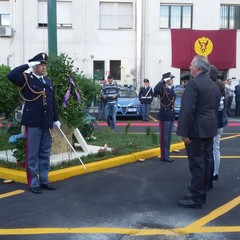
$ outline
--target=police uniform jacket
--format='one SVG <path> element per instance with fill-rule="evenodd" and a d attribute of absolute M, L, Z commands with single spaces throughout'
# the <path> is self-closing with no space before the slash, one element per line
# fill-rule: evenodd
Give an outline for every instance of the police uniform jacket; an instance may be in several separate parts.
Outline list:
<path fill-rule="evenodd" d="M 153 99 L 153 92 L 152 88 L 148 86 L 148 87 L 143 86 L 143 87 L 140 88 L 139 95 L 139 100 L 141 104 L 151 104 Z"/>
<path fill-rule="evenodd" d="M 53 122 L 59 120 L 59 118 L 56 110 L 55 97 L 52 80 L 48 77 L 44 76 L 45 83 L 41 82 L 38 78 L 31 73 L 30 74 L 26 73 L 27 83 L 24 77 L 23 72 L 29 68 L 28 64 L 24 64 L 16 68 L 9 72 L 7 76 L 11 81 L 22 89 L 22 95 L 26 100 L 24 104 L 23 112 L 21 122 L 21 124 L 30 127 L 39 127 L 44 129 L 53 128 Z"/>
<path fill-rule="evenodd" d="M 154 96 L 158 96 L 159 94 L 160 100 L 160 108 L 158 116 L 159 120 L 164 121 L 174 121 L 175 119 L 175 115 L 174 104 L 176 96 L 176 95 L 173 88 L 169 88 L 164 81 L 161 81 L 155 86 L 154 91 Z"/>

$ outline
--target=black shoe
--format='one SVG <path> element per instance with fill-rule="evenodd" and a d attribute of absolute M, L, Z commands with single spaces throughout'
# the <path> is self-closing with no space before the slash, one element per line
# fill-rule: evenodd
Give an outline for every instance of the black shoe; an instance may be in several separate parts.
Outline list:
<path fill-rule="evenodd" d="M 202 204 L 200 204 L 196 202 L 191 199 L 183 199 L 185 200 L 180 200 L 178 201 L 178 205 L 183 206 L 181 207 L 192 208 L 202 208 Z"/>
<path fill-rule="evenodd" d="M 54 190 L 57 188 L 55 186 L 48 184 L 40 184 L 40 187 L 44 189 L 50 190 Z"/>
<path fill-rule="evenodd" d="M 175 160 L 168 158 L 170 159 L 164 159 L 160 158 L 161 161 L 168 162 L 173 162 Z"/>
<path fill-rule="evenodd" d="M 188 200 L 192 200 L 192 194 L 190 193 L 186 193 L 184 196 L 185 199 Z M 204 194 L 202 198 L 203 202 L 204 205 L 206 202 L 206 194 Z"/>
<path fill-rule="evenodd" d="M 213 181 L 217 181 L 218 179 L 218 174 L 214 175 L 213 174 L 212 179 Z"/>
<path fill-rule="evenodd" d="M 42 192 L 40 187 L 33 187 L 29 190 L 32 190 L 30 191 L 36 194 L 40 194 Z"/>
<path fill-rule="evenodd" d="M 192 199 L 192 197 L 191 193 L 186 193 L 184 196 L 185 199 Z"/>

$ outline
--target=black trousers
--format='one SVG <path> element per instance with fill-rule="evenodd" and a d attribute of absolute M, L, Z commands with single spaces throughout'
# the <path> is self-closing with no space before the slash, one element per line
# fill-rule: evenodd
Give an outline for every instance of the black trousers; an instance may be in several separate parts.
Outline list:
<path fill-rule="evenodd" d="M 186 151 L 188 156 L 190 172 L 191 172 L 191 191 L 192 199 L 202 205 L 206 197 L 206 193 L 209 189 L 209 185 L 211 184 L 211 169 L 213 158 L 213 138 L 191 138 L 189 139 L 193 142 L 191 144 L 187 145 L 186 146 Z"/>
<path fill-rule="evenodd" d="M 240 101 L 235 101 L 236 105 L 235 110 L 236 116 L 240 116 Z"/>

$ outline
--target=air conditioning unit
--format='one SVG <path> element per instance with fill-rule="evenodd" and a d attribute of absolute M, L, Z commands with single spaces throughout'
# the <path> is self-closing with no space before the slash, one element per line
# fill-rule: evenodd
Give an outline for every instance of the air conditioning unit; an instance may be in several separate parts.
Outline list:
<path fill-rule="evenodd" d="M 0 37 L 9 37 L 13 35 L 13 32 L 11 27 L 9 26 L 0 26 Z"/>

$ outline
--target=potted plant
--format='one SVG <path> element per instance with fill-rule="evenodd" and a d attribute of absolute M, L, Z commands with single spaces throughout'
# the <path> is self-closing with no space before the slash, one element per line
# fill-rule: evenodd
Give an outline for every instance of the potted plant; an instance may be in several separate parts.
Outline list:
<path fill-rule="evenodd" d="M 25 167 L 26 149 L 26 143 L 25 134 L 23 133 L 19 134 L 13 135 L 9 138 L 9 142 L 12 146 L 11 150 L 13 151 L 13 156 L 16 158 L 17 162 L 18 165 L 24 168 Z"/>

